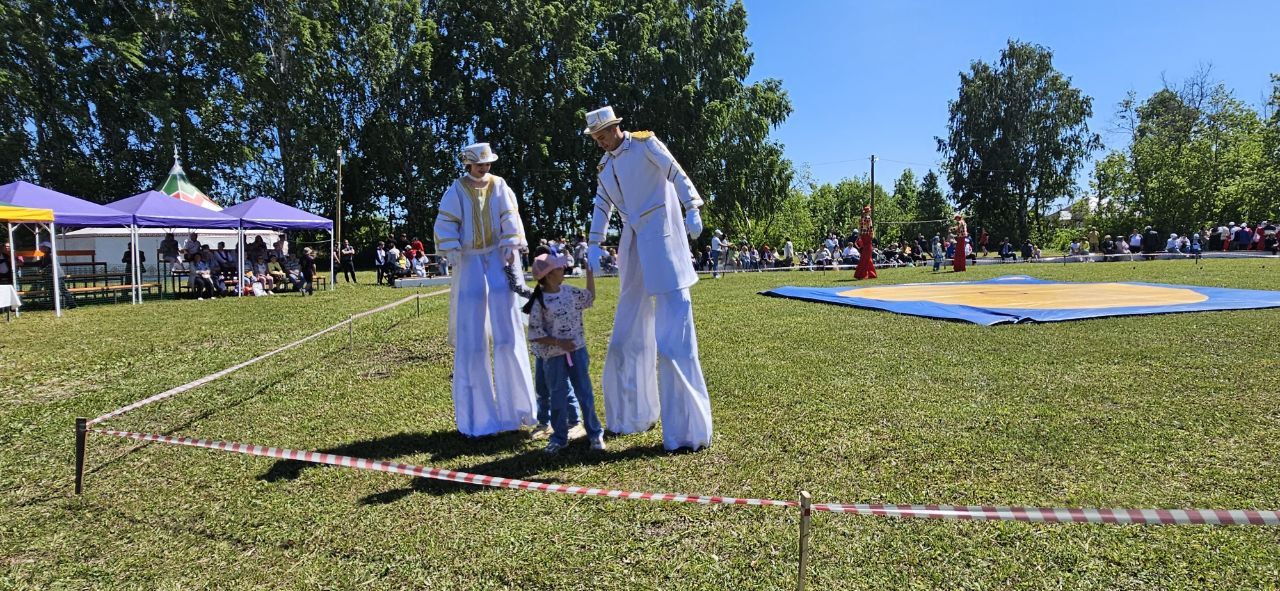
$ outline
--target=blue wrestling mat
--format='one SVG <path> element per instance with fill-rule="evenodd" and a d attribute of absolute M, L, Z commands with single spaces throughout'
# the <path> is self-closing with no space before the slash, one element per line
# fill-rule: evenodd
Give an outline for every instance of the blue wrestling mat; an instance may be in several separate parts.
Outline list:
<path fill-rule="evenodd" d="M 965 321 L 985 325 L 1028 321 L 1049 322 L 1114 316 L 1280 307 L 1280 291 L 1251 290 L 1145 283 L 1075 283 L 1042 280 L 1026 276 L 1006 276 L 984 281 L 902 284 L 884 286 L 820 288 L 786 286 L 762 292 L 763 295 L 881 310 L 924 317 Z"/>

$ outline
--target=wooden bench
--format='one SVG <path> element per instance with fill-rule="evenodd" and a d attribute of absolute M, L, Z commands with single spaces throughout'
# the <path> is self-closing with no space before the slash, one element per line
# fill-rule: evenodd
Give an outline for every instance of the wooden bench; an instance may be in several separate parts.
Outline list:
<path fill-rule="evenodd" d="M 65 293 L 74 296 L 86 295 L 95 296 L 111 296 L 114 302 L 118 302 L 121 295 L 132 290 L 133 284 L 119 284 L 121 285 L 75 287 L 64 289 Z M 29 297 L 52 297 L 52 291 L 44 289 L 17 292 L 25 299 Z M 151 282 L 138 284 L 141 290 L 148 294 L 159 287 L 158 283 Z"/>

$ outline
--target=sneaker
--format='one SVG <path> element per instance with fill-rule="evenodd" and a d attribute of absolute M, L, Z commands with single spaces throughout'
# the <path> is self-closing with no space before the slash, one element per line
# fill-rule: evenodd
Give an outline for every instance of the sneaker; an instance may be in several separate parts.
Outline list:
<path fill-rule="evenodd" d="M 546 439 L 551 435 L 553 430 L 550 425 L 544 424 L 538 424 L 530 433 L 530 438 L 535 440 Z"/>
<path fill-rule="evenodd" d="M 204 299 L 203 297 L 199 297 L 198 296 L 197 301 L 203 301 Z"/>
<path fill-rule="evenodd" d="M 575 440 L 580 439 L 586 437 L 587 434 L 584 427 L 579 423 L 571 427 L 568 432 L 568 440 Z"/>
<path fill-rule="evenodd" d="M 560 443 L 554 442 L 549 442 L 544 449 L 544 453 L 550 455 L 554 455 L 566 447 L 565 445 Z"/>
<path fill-rule="evenodd" d="M 595 437 L 591 442 L 591 449 L 598 451 L 604 451 L 607 449 L 604 440 L 603 436 Z"/>

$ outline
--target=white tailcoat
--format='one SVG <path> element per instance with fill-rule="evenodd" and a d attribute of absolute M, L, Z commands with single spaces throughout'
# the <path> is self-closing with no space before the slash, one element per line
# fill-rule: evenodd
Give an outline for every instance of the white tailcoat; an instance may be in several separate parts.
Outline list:
<path fill-rule="evenodd" d="M 598 165 L 598 181 L 589 239 L 593 243 L 603 243 L 612 212 L 617 211 L 637 241 L 639 258 L 645 263 L 644 286 L 649 295 L 690 287 L 698 281 L 697 275 L 690 262 L 690 248 L 683 221 L 683 209 L 700 207 L 703 202 L 688 176 L 661 141 L 644 131 L 636 134 L 625 132 L 622 144 L 611 153 L 606 153 Z M 620 249 L 621 265 L 632 263 L 626 259 L 629 251 L 623 244 Z M 624 231 L 623 242 L 629 238 Z"/>
<path fill-rule="evenodd" d="M 696 281 L 681 209 L 700 207 L 703 202 L 686 174 L 661 141 L 646 133 L 626 133 L 621 146 L 601 159 L 589 241 L 602 243 L 612 214 L 616 209 L 624 221 L 619 249 L 620 291 L 613 331 L 604 366 L 603 392 L 608 430 L 621 434 L 648 430 L 662 417 L 664 448 L 689 447 L 695 449 L 711 444 L 712 422 L 709 397 L 700 365 L 689 289 Z"/>

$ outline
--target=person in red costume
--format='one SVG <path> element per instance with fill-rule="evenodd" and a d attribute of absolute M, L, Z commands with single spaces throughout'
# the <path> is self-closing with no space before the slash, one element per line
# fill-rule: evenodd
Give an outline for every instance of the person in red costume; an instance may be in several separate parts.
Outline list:
<path fill-rule="evenodd" d="M 956 243 L 953 260 L 953 272 L 962 272 L 966 271 L 967 255 L 967 226 L 962 215 L 956 214 L 954 217 L 955 222 L 954 233 L 956 237 Z"/>
<path fill-rule="evenodd" d="M 860 257 L 855 272 L 855 278 L 859 280 L 866 279 L 873 279 L 877 277 L 874 260 L 873 244 L 874 232 L 872 217 L 872 210 L 870 205 L 865 205 L 859 224 L 858 248 Z"/>

